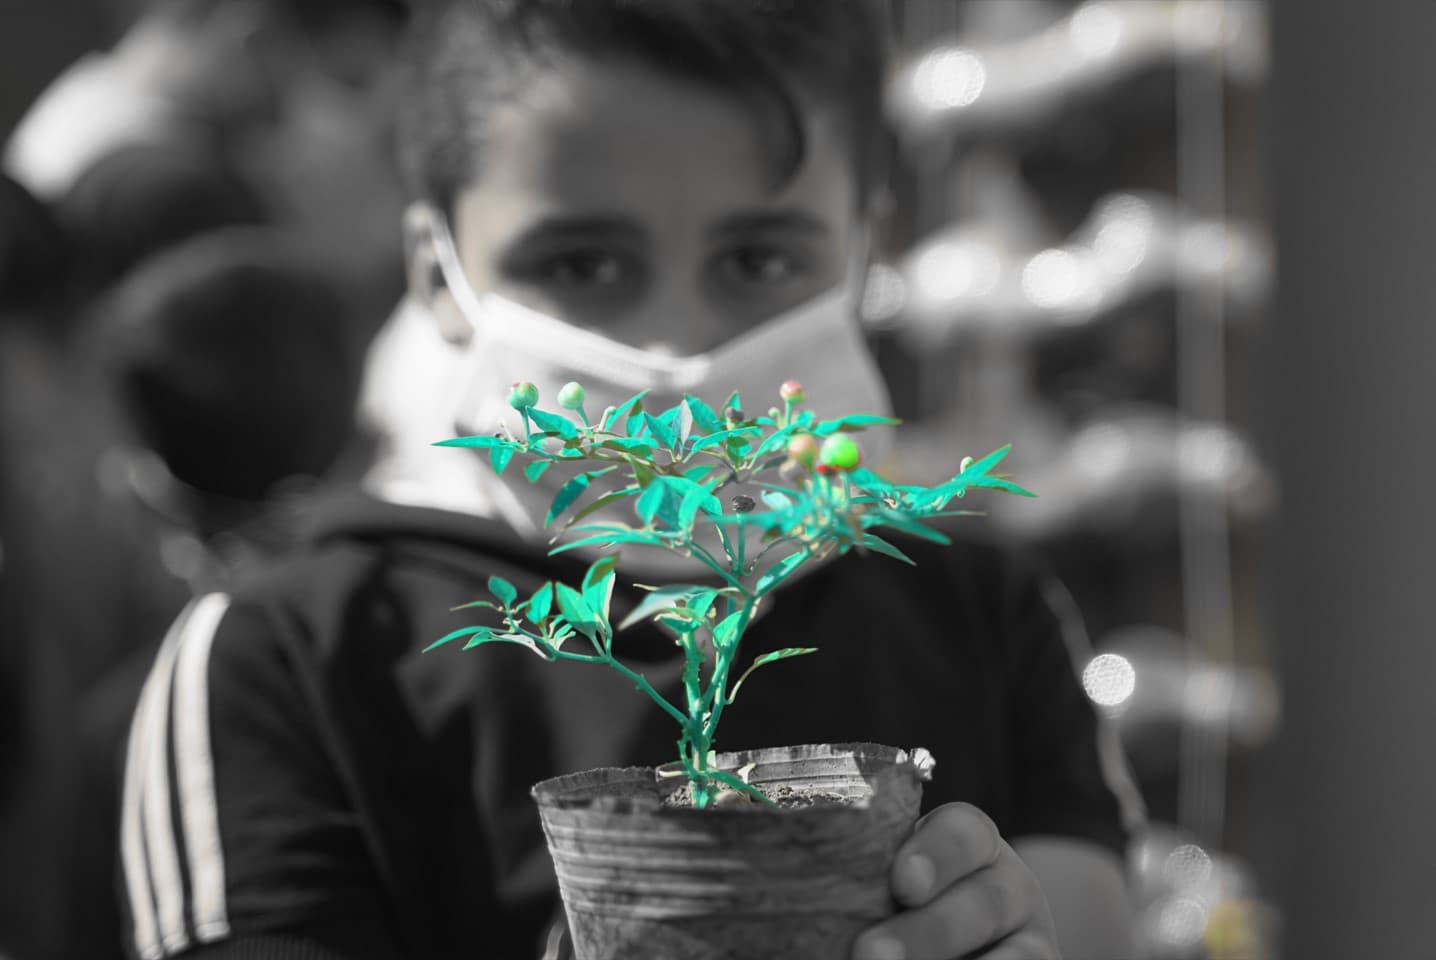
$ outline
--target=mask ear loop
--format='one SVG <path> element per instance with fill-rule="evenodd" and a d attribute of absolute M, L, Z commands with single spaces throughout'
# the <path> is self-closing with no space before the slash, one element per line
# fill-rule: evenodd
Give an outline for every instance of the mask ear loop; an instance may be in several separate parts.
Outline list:
<path fill-rule="evenodd" d="M 413 231 L 413 241 L 430 261 L 421 268 L 430 271 L 422 280 L 435 295 L 440 288 L 447 291 L 455 306 L 458 319 L 466 330 L 461 338 L 446 333 L 446 340 L 471 342 L 481 337 L 480 319 L 483 315 L 478 297 L 469 283 L 458 257 L 457 248 L 446 218 L 429 203 L 420 203 L 413 207 L 410 214 L 411 220 L 405 227 Z"/>

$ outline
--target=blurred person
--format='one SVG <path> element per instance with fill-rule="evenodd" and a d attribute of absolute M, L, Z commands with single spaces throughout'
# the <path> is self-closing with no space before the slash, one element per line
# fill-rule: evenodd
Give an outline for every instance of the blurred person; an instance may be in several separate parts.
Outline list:
<path fill-rule="evenodd" d="M 43 374 L 55 367 L 56 343 L 62 339 L 64 324 L 60 308 L 69 264 L 68 247 L 52 211 L 13 179 L 0 175 L 0 849 L 6 852 L 0 864 L 0 954 L 38 955 L 47 932 L 27 914 L 23 893 L 30 884 L 51 882 L 55 875 L 30 839 L 34 826 L 60 797 L 62 752 L 52 748 L 71 699 L 61 646 L 39 642 L 37 625 L 42 621 L 33 599 L 37 581 L 29 559 L 44 545 L 37 542 L 33 508 L 46 505 L 28 487 L 29 464 L 66 458 L 69 450 L 53 443 L 36 450 L 26 429 L 30 417 L 47 417 L 59 407 L 53 393 L 36 393 L 31 385 L 45 383 Z M 92 585 L 79 570 L 75 582 L 81 588 Z M 54 471 L 61 482 L 74 480 Z"/>
<path fill-rule="evenodd" d="M 233 229 L 199 237 L 142 263 L 95 312 L 93 337 L 104 384 L 116 402 L 127 442 L 108 459 L 112 510 L 132 512 L 149 541 L 130 561 L 145 574 L 132 579 L 173 617 L 195 593 L 229 588 L 285 550 L 293 524 L 291 502 L 337 469 L 353 441 L 354 365 L 343 359 L 353 348 L 342 299 L 329 281 L 281 231 Z M 162 630 L 141 637 L 141 648 L 87 693 L 72 718 L 78 761 L 63 830 L 66 870 L 55 910 L 65 918 L 60 956 L 89 960 L 124 956 L 116 885 L 118 780 L 124 734 Z"/>
<path fill-rule="evenodd" d="M 293 556 L 244 587 L 205 594 L 186 607 L 163 644 L 131 725 L 120 815 L 128 948 L 139 958 L 536 956 L 558 899 L 529 784 L 583 767 L 650 763 L 671 751 L 670 732 L 618 676 L 533 668 L 526 658 L 422 655 L 422 647 L 451 628 L 451 610 L 498 573 L 524 587 L 581 576 L 585 561 L 546 555 L 545 491 L 490 472 L 468 452 L 432 449 L 434 440 L 496 428 L 509 382 L 534 379 L 548 397 L 567 379 L 582 379 L 597 406 L 645 386 L 663 388 L 672 356 L 709 353 L 730 359 L 692 391 L 709 397 L 801 379 L 816 407 L 882 412 L 888 398 L 857 326 L 882 134 L 883 27 L 873 5 L 725 0 L 437 0 L 420 8 L 407 45 L 400 145 L 416 199 L 406 218 L 410 296 L 374 345 L 364 404 L 386 435 L 361 499 L 313 505 L 306 539 Z M 849 555 L 790 585 L 749 639 L 759 651 L 805 636 L 837 636 L 802 682 L 831 696 L 794 712 L 781 677 L 770 678 L 725 728 L 725 748 L 849 739 L 930 745 L 944 770 L 927 792 L 928 813 L 894 864 L 897 915 L 858 940 L 854 957 L 1041 959 L 1108 960 L 1132 955 L 1121 858 L 1140 812 L 1076 674 L 1069 649 L 1080 631 L 1038 571 L 968 535 L 947 551 L 912 546 L 918 573 Z M 637 627 L 619 640 L 662 690 L 681 682 L 672 643 L 653 628 Z M 652 563 L 649 583 L 688 576 Z M 637 591 L 619 590 L 614 607 L 635 604 Z M 204 716 L 174 711 L 199 697 Z"/>
<path fill-rule="evenodd" d="M 127 159 L 110 163 L 112 173 L 142 158 L 151 165 L 131 198 L 113 176 L 100 178 L 108 192 L 89 191 L 69 206 L 88 225 L 99 201 L 121 196 L 116 212 L 138 212 L 152 225 L 161 222 L 152 209 L 136 211 L 127 206 L 155 196 L 171 177 L 174 191 L 169 216 L 178 221 L 196 190 L 204 190 L 200 209 L 211 207 L 225 190 L 233 203 L 235 177 L 259 200 L 263 217 L 244 216 L 242 222 L 272 221 L 290 230 L 335 274 L 349 299 L 354 324 L 366 335 L 372 333 L 403 289 L 397 221 L 402 195 L 390 155 L 392 49 L 402 10 L 391 0 L 151 0 L 112 50 L 88 54 L 57 79 L 26 114 L 5 147 L 4 169 L 40 197 L 59 204 L 114 152 Z M 205 165 L 215 168 L 210 183 L 202 182 Z M 164 150 L 180 155 L 170 162 L 157 159 Z"/>

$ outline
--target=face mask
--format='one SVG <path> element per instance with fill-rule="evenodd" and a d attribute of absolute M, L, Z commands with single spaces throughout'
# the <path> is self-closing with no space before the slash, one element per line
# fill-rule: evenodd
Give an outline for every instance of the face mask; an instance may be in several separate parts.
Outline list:
<path fill-rule="evenodd" d="M 452 240 L 441 222 L 434 227 L 435 253 L 447 287 L 474 332 L 467 349 L 466 385 L 455 411 L 455 427 L 463 434 L 491 434 L 506 427 L 516 435 L 522 430 L 519 415 L 507 404 L 508 385 L 524 379 L 538 385 L 541 408 L 554 410 L 558 390 L 569 381 L 581 381 L 587 396 L 585 407 L 592 419 L 646 388 L 645 409 L 666 410 L 689 392 L 717 407 L 736 389 L 748 417 L 781 406 L 777 388 L 786 380 L 798 380 L 804 386 L 809 406 L 825 419 L 853 413 L 888 414 L 891 408 L 886 388 L 856 320 L 865 276 L 860 257 L 839 286 L 766 321 L 706 353 L 680 357 L 639 349 L 569 324 L 496 295 L 475 293 L 462 273 Z M 552 495 L 578 468 L 561 463 L 531 485 L 516 468 L 500 476 L 485 472 L 484 495 L 520 535 L 541 542 L 557 531 L 542 528 Z M 891 447 L 891 430 L 876 430 L 861 437 L 866 464 L 879 465 Z M 666 572 L 687 566 L 679 557 L 655 549 Z M 624 567 L 661 563 L 659 558 L 630 559 L 630 549 L 624 551 Z M 721 493 L 726 498 L 745 493 L 756 498 L 758 492 L 731 485 Z"/>

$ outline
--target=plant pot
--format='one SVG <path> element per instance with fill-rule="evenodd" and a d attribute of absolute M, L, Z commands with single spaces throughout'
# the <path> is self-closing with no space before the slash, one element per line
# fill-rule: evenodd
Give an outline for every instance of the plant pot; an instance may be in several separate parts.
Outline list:
<path fill-rule="evenodd" d="M 766 958 L 836 960 L 846 957 L 857 934 L 893 912 L 888 874 L 895 851 L 913 828 L 932 761 L 927 752 L 860 743 L 774 748 L 717 755 L 718 767 L 733 772 L 753 763 L 748 782 L 772 796 L 775 791 L 842 798 L 789 807 L 751 803 L 702 809 L 663 802 L 687 781 L 658 777 L 654 768 L 602 768 L 543 781 L 534 788 L 578 960 L 762 960 Z"/>

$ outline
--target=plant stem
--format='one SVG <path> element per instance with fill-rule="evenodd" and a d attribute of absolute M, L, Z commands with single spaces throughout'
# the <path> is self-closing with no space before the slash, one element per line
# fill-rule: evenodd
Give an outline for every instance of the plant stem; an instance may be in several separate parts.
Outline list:
<path fill-rule="evenodd" d="M 582 662 L 607 664 L 633 682 L 643 692 L 685 729 L 687 730 L 689 722 L 687 717 L 652 686 L 645 676 L 634 671 L 610 655 L 601 657 L 557 651 L 558 658 Z"/>

